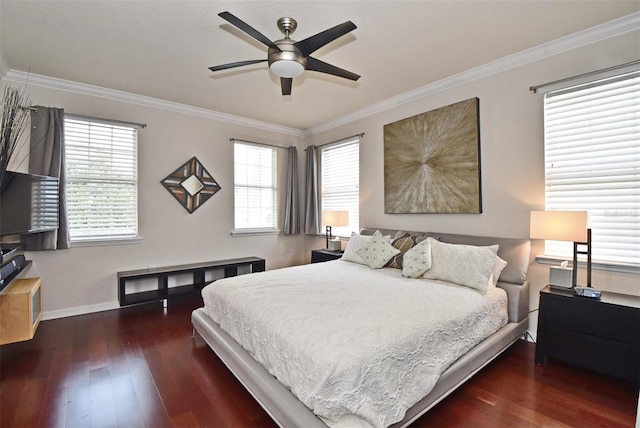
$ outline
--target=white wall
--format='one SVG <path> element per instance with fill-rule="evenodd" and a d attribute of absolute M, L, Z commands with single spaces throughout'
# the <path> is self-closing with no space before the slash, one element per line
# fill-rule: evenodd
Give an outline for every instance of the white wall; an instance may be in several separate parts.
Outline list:
<path fill-rule="evenodd" d="M 360 226 L 433 231 L 520 238 L 529 237 L 529 211 L 544 209 L 543 95 L 529 92 L 530 86 L 569 77 L 638 59 L 640 51 L 640 36 L 637 31 L 583 47 L 474 81 L 350 123 L 307 138 L 304 144 L 318 144 L 361 132 L 365 132 L 360 151 Z M 383 139 L 383 125 L 473 97 L 480 98 L 482 200 L 484 213 L 471 215 L 415 214 L 384 214 Z M 640 279 L 639 275 L 600 271 L 595 270 L 593 280 L 594 286 L 601 289 L 640 295 Z M 533 310 L 538 307 L 539 290 L 547 284 L 549 267 L 533 260 L 528 274 L 531 282 L 530 306 Z M 543 242 L 535 240 L 532 244 L 532 257 L 544 253 Z M 537 325 L 537 313 L 532 313 L 530 329 L 534 336 Z M 585 282 L 584 271 L 579 271 L 579 281 Z"/>
<path fill-rule="evenodd" d="M 82 247 L 52 252 L 32 252 L 27 255 L 35 262 L 28 275 L 44 277 L 43 304 L 46 317 L 117 307 L 116 271 L 252 255 L 266 258 L 268 269 L 308 262 L 310 249 L 324 247 L 323 237 L 274 235 L 254 237 L 230 237 L 233 224 L 232 137 L 286 146 L 298 144 L 300 176 L 304 173 L 304 146 L 320 144 L 364 132 L 360 153 L 361 226 L 435 231 L 522 238 L 528 237 L 529 211 L 544 208 L 544 185 L 542 95 L 529 93 L 530 86 L 638 59 L 640 33 L 635 31 L 458 86 L 406 104 L 301 139 L 289 135 L 100 98 L 38 87 L 28 88 L 33 103 L 61 107 L 72 113 L 146 123 L 148 127 L 140 132 L 140 232 L 144 241 L 140 244 L 97 247 Z M 388 215 L 384 213 L 383 192 L 383 126 L 388 123 L 473 97 L 480 98 L 482 189 L 483 213 L 471 215 Z M 192 214 L 188 214 L 161 185 L 159 181 L 194 154 L 222 186 L 221 191 Z M 639 294 L 639 275 L 595 271 L 593 284 L 600 289 Z M 538 308 L 538 291 L 548 282 L 548 267 L 532 261 L 529 273 L 531 284 L 531 309 Z M 532 256 L 543 252 L 542 243 L 535 241 L 532 248 Z M 535 334 L 537 314 L 533 313 L 530 331 Z M 283 150 L 279 162 L 283 166 L 287 159 Z M 281 188 L 284 192 L 282 167 Z"/>
<path fill-rule="evenodd" d="M 34 262 L 27 275 L 43 277 L 43 309 L 47 318 L 117 307 L 117 284 L 116 275 L 118 271 L 249 256 L 265 257 L 268 270 L 305 262 L 303 236 L 272 235 L 235 237 L 230 236 L 233 226 L 233 145 L 230 138 L 246 139 L 285 147 L 299 144 L 300 137 L 273 132 L 152 108 L 30 85 L 28 92 L 33 105 L 62 107 L 68 112 L 104 118 L 117 119 L 148 124 L 139 133 L 139 231 L 143 241 L 138 244 L 80 247 L 56 251 L 30 252 L 26 255 Z M 220 185 L 222 189 L 190 215 L 160 183 L 168 174 L 195 155 Z M 284 195 L 287 151 L 283 149 L 278 151 L 280 195 Z"/>

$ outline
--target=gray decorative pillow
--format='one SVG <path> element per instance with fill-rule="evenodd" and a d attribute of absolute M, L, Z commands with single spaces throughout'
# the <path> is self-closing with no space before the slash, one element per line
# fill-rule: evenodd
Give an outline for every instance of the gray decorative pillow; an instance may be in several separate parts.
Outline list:
<path fill-rule="evenodd" d="M 373 269 L 378 269 L 384 267 L 387 262 L 394 256 L 401 251 L 391 245 L 388 239 L 381 234 L 378 229 L 367 243 L 356 252 L 364 261 L 366 265 Z"/>
<path fill-rule="evenodd" d="M 423 278 L 442 280 L 476 289 L 485 294 L 488 288 L 488 282 L 494 266 L 495 258 L 497 254 L 498 245 L 486 247 L 443 243 L 431 238 L 427 238 L 430 242 L 432 262 L 431 268 L 424 273 Z"/>
<path fill-rule="evenodd" d="M 405 253 L 403 259 L 402 276 L 409 278 L 420 278 L 425 272 L 431 268 L 432 261 L 431 260 L 431 247 L 429 239 L 425 239 L 414 246 Z"/>

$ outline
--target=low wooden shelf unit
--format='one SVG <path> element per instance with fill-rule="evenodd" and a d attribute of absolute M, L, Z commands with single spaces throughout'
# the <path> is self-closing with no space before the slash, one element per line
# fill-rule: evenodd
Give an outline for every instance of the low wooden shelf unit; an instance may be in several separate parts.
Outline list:
<path fill-rule="evenodd" d="M 180 296 L 199 293 L 202 288 L 215 280 L 206 278 L 207 272 L 217 272 L 222 273 L 224 278 L 240 275 L 239 268 L 249 268 L 249 273 L 265 271 L 265 260 L 257 257 L 240 258 L 180 265 L 118 272 L 119 304 L 123 306 L 158 301 Z M 153 289 L 143 291 L 127 292 L 127 284 L 144 280 L 149 278 L 157 280 L 157 284 Z M 183 275 L 192 275 L 192 279 L 188 284 L 169 286 L 169 278 Z"/>
<path fill-rule="evenodd" d="M 0 345 L 28 340 L 33 338 L 42 316 L 42 307 L 41 286 L 42 282 L 40 278 L 26 278 L 22 279 L 15 279 L 5 288 L 0 296 Z"/>

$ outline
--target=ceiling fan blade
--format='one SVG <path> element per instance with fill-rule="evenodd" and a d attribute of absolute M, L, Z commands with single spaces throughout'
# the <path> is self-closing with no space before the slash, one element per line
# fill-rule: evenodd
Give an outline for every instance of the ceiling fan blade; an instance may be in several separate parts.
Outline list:
<path fill-rule="evenodd" d="M 301 41 L 296 42 L 294 45 L 305 57 L 309 55 L 325 45 L 338 38 L 352 31 L 358 27 L 350 21 L 338 25 Z"/>
<path fill-rule="evenodd" d="M 287 95 L 291 95 L 292 83 L 293 78 L 282 78 L 281 76 L 281 82 L 282 94 L 283 96 Z"/>
<path fill-rule="evenodd" d="M 213 72 L 227 69 L 239 67 L 243 66 L 267 61 L 267 59 L 262 59 L 258 60 L 250 60 L 231 63 L 215 66 L 209 67 L 209 70 Z"/>
<path fill-rule="evenodd" d="M 260 42 L 271 48 L 281 51 L 279 47 L 264 35 L 243 21 L 228 12 L 222 12 L 218 14 L 218 15 L 233 25 Z"/>
<path fill-rule="evenodd" d="M 312 57 L 307 57 L 307 63 L 306 70 L 310 70 L 337 76 L 340 77 L 355 81 L 357 81 L 361 76 L 356 74 L 324 62 Z"/>

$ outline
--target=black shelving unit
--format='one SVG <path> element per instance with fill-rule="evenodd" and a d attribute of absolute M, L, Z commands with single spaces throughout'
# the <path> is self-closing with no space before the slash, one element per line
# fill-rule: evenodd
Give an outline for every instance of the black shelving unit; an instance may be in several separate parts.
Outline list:
<path fill-rule="evenodd" d="M 120 306 L 125 306 L 164 300 L 192 294 L 199 294 L 202 288 L 212 282 L 206 280 L 206 272 L 222 271 L 225 278 L 239 275 L 239 268 L 249 267 L 249 273 L 265 271 L 265 260 L 257 257 L 245 257 L 232 259 L 153 268 L 118 272 L 118 293 Z M 157 288 L 152 290 L 127 293 L 127 283 L 142 280 L 152 278 L 157 281 Z M 169 287 L 169 278 L 185 274 L 192 274 L 192 281 L 188 284 Z"/>

